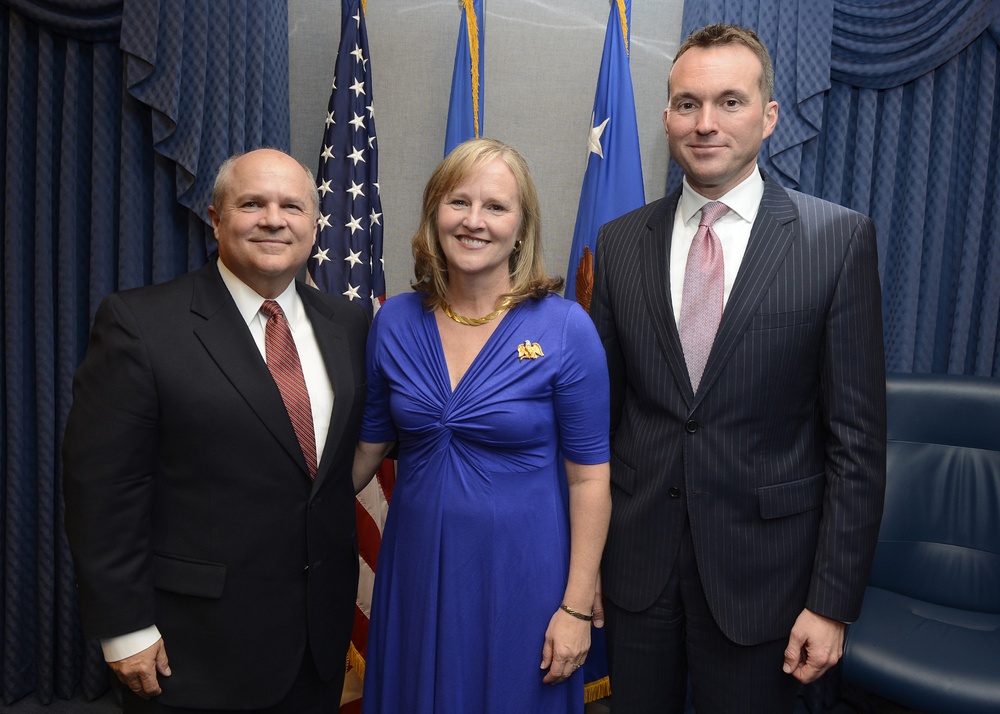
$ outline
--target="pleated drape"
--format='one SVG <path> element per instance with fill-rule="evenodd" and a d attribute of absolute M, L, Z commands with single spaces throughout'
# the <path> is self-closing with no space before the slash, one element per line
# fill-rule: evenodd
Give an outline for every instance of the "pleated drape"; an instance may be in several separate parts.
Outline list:
<path fill-rule="evenodd" d="M 0 651 L 0 697 L 7 704 L 33 692 L 43 702 L 70 697 L 79 688 L 93 698 L 107 689 L 108 675 L 98 647 L 80 636 L 73 571 L 63 530 L 59 447 L 71 396 L 71 378 L 85 350 L 91 319 L 101 298 L 114 290 L 166 280 L 203 264 L 215 246 L 206 215 L 215 169 L 227 155 L 264 145 L 289 147 L 287 7 L 281 0 L 47 0 L 4 0 L 0 9 L 0 106 L 3 220 L 0 446 Z"/>

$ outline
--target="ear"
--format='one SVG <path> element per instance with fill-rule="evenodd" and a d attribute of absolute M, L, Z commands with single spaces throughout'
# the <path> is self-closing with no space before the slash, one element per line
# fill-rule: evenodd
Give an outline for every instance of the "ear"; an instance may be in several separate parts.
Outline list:
<path fill-rule="evenodd" d="M 221 217 L 219 213 L 214 206 L 210 205 L 207 209 L 211 224 L 213 228 L 213 232 L 217 234 L 218 228 L 221 221 Z"/>
<path fill-rule="evenodd" d="M 767 138 L 772 134 L 776 126 L 778 120 L 779 108 L 778 102 L 773 100 L 765 106 L 764 113 L 764 121 L 763 134 L 762 138 Z"/>
<path fill-rule="evenodd" d="M 669 137 L 669 126 L 668 122 L 670 109 L 668 105 L 668 107 L 664 109 L 663 114 L 663 118 L 662 116 L 665 132 Z"/>

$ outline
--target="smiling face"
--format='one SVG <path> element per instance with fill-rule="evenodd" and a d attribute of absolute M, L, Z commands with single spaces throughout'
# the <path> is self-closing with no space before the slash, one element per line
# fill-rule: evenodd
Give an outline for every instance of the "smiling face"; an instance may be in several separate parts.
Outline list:
<path fill-rule="evenodd" d="M 218 205 L 210 206 L 208 210 L 219 246 L 219 257 L 229 270 L 264 298 L 272 298 L 284 291 L 308 259 L 317 232 L 316 210 L 309 174 L 296 160 L 278 150 L 262 149 L 242 156 L 235 160 L 226 178 Z"/>
<path fill-rule="evenodd" d="M 765 102 L 760 86 L 763 69 L 760 61 L 750 49 L 737 43 L 705 47 L 692 47 L 679 56 L 671 69 L 669 104 L 664 113 L 664 122 L 672 158 L 683 168 L 688 182 L 697 192 L 710 199 L 717 199 L 744 180 L 754 170 L 762 141 L 773 132 L 778 116 L 778 104 L 774 101 Z"/>
<path fill-rule="evenodd" d="M 474 277 L 480 280 L 502 284 L 510 289 L 509 258 L 520 235 L 521 221 L 521 208 L 518 187 L 514 174 L 502 159 L 497 158 L 487 164 L 472 171 L 452 189 L 444 193 L 437 207 L 437 236 L 451 277 Z"/>

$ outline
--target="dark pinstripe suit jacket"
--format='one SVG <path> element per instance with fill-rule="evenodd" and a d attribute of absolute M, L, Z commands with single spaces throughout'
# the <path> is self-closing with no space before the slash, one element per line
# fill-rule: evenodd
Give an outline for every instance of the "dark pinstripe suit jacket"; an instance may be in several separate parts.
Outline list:
<path fill-rule="evenodd" d="M 680 191 L 604 225 L 598 239 L 592 315 L 607 351 L 612 393 L 612 518 L 602 566 L 604 595 L 620 607 L 637 611 L 649 607 L 663 590 L 676 554 L 686 512 L 704 588 L 715 619 L 729 638 L 744 645 L 786 637 L 802 607 L 843 622 L 857 618 L 883 509 L 885 459 L 884 356 L 875 234 L 871 220 L 857 212 L 783 188 L 766 176 L 762 202 L 698 392 L 692 394 L 671 305 L 668 266 L 673 219 Z"/>

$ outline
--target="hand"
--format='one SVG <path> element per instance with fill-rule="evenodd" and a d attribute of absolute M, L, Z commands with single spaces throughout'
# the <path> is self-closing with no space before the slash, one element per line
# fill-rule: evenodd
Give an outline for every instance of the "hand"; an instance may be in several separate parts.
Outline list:
<path fill-rule="evenodd" d="M 593 616 L 592 625 L 596 628 L 603 628 L 605 615 L 604 616 L 603 599 L 602 586 L 600 573 L 598 572 L 593 610 Z"/>
<path fill-rule="evenodd" d="M 816 680 L 839 661 L 843 651 L 845 625 L 812 612 L 805 608 L 798 617 L 791 631 L 788 644 L 785 650 L 783 670 L 786 674 L 790 674 L 803 683 L 809 683 Z"/>
<path fill-rule="evenodd" d="M 109 664 L 121 682 L 137 695 L 145 699 L 158 695 L 162 692 L 157 679 L 157 674 L 169 677 L 171 673 L 162 638 L 151 646 L 132 656 Z"/>
<path fill-rule="evenodd" d="M 559 609 L 553 615 L 546 631 L 541 669 L 548 670 L 542 681 L 547 684 L 558 684 L 569 678 L 585 661 L 590 645 L 590 622 L 578 619 Z"/>

